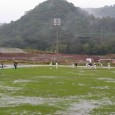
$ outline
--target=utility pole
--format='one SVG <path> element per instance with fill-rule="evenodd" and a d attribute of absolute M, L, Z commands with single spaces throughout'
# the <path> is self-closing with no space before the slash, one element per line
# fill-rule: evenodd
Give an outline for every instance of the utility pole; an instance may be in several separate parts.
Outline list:
<path fill-rule="evenodd" d="M 103 29 L 101 25 L 101 40 L 100 41 L 102 46 L 103 42 L 102 44 L 103 40 Z"/>

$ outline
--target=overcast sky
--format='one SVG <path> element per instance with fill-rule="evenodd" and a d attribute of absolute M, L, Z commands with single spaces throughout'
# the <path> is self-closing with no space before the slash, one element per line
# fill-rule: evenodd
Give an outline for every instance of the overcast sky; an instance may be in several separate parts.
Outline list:
<path fill-rule="evenodd" d="M 32 9 L 37 5 L 40 3 L 44 2 L 42 1 L 47 1 L 45 0 L 0 0 L 0 23 L 9 23 L 10 21 L 14 21 L 18 19 L 23 15 L 24 15 L 25 12 L 30 10 L 31 9 Z M 71 3 L 72 3 L 76 6 L 83 8 L 93 7 L 97 8 L 98 7 L 102 7 L 106 5 L 111 5 L 115 4 L 115 0 L 66 0 Z"/>

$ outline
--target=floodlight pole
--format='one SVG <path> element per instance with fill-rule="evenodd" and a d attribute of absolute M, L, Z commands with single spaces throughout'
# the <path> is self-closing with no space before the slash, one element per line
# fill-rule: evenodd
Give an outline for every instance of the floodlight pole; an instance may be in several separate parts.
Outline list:
<path fill-rule="evenodd" d="M 61 19 L 59 18 L 54 18 L 54 26 L 56 26 L 56 61 L 58 64 L 58 57 L 59 49 L 58 45 L 59 37 L 59 27 L 61 24 Z"/>
<path fill-rule="evenodd" d="M 57 25 L 56 28 L 56 53 L 58 57 L 58 49 L 59 51 L 58 47 L 58 43 L 59 39 L 58 41 L 59 35 L 59 30 Z"/>

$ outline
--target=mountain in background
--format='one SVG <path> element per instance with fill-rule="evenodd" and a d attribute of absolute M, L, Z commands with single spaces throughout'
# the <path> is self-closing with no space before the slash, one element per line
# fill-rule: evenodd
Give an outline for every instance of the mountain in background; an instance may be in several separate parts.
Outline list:
<path fill-rule="evenodd" d="M 31 48 L 41 50 L 47 50 L 55 52 L 56 48 L 57 27 L 55 26 L 54 26 L 53 22 L 54 18 L 60 18 L 61 20 L 61 24 L 58 28 L 58 38 L 59 52 L 64 53 L 69 53 L 90 54 L 99 54 L 114 53 L 115 51 L 115 45 L 113 44 L 115 39 L 115 19 L 109 17 L 107 18 L 100 19 L 93 17 L 95 16 L 90 15 L 85 11 L 79 8 L 80 7 L 76 7 L 71 3 L 69 3 L 65 0 L 48 0 L 40 4 L 33 9 L 29 11 L 17 21 L 12 21 L 12 22 L 8 24 L 4 24 L 0 29 L 0 46 L 3 47 L 10 47 L 27 48 Z"/>
<path fill-rule="evenodd" d="M 115 19 L 115 5 L 111 6 L 107 6 L 99 8 L 85 8 L 84 10 L 88 12 L 90 14 L 92 14 L 96 17 L 102 17 L 100 18 L 105 17 L 114 17 Z"/>
<path fill-rule="evenodd" d="M 5 23 L 0 23 L 0 28 L 3 24 Z"/>

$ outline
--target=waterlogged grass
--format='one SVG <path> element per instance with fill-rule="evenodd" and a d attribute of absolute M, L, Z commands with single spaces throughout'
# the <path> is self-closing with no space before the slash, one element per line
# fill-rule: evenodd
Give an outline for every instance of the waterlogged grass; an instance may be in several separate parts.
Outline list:
<path fill-rule="evenodd" d="M 88 114 L 95 115 L 104 115 L 115 114 L 115 97 L 114 99 L 115 93 L 114 94 L 115 89 L 115 68 L 110 69 L 110 70 L 106 68 L 90 69 L 82 68 L 70 68 L 65 67 L 56 69 L 55 67 L 51 69 L 48 67 L 35 67 L 33 68 L 19 68 L 15 70 L 14 68 L 0 70 L 0 115 L 34 115 L 68 115 L 81 114 L 90 115 Z"/>
<path fill-rule="evenodd" d="M 22 115 L 38 115 L 42 113 L 43 114 L 48 114 L 53 113 L 57 110 L 59 110 L 59 108 L 54 107 L 56 106 L 42 105 L 33 106 L 31 105 L 23 105 L 14 107 L 9 107 L 1 108 L 0 110 L 0 114 L 3 115 L 1 114 L 6 115 L 12 114 L 13 115 L 19 115 L 17 114 Z"/>

